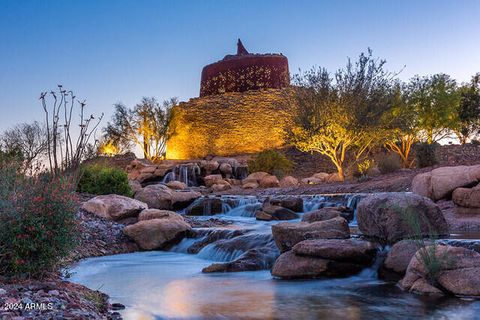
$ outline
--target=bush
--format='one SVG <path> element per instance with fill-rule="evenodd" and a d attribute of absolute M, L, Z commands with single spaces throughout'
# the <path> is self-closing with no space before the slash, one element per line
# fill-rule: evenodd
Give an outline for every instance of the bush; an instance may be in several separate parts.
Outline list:
<path fill-rule="evenodd" d="M 278 177 L 282 177 L 292 171 L 294 163 L 281 153 L 274 150 L 265 150 L 256 155 L 253 159 L 249 160 L 248 163 L 249 172 L 256 172 L 260 171 L 267 172 L 270 174 L 276 175 Z"/>
<path fill-rule="evenodd" d="M 416 156 L 417 165 L 420 169 L 421 168 L 432 166 L 438 163 L 436 156 L 436 152 L 437 144 L 420 143 L 415 146 Z"/>
<path fill-rule="evenodd" d="M 400 157 L 396 154 L 395 154 L 391 152 L 383 155 L 377 159 L 378 167 L 381 173 L 389 173 L 394 172 L 400 169 L 401 167 L 401 161 Z"/>
<path fill-rule="evenodd" d="M 127 196 L 132 196 L 132 191 L 128 181 L 127 174 L 125 171 L 115 167 L 108 167 L 104 165 L 96 164 L 83 167 L 81 171 L 81 176 L 79 181 L 77 191 L 82 192 L 99 195 L 111 194 L 115 194 Z"/>
<path fill-rule="evenodd" d="M 26 177 L 12 175 L 10 171 L 6 173 L 3 167 L 0 171 L 0 179 L 4 182 L 9 179 L 9 183 L 1 183 L 0 202 L 0 274 L 12 277 L 40 277 L 50 271 L 57 270 L 61 259 L 67 256 L 74 247 L 78 238 L 78 231 L 75 216 L 76 211 L 75 190 L 73 180 L 65 178 L 52 178 L 48 176 Z"/>

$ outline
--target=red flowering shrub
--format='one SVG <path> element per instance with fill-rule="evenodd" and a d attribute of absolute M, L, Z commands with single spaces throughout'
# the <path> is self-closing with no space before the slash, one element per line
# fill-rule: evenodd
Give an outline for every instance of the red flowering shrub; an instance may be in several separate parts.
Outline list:
<path fill-rule="evenodd" d="M 66 256 L 75 245 L 77 237 L 77 227 L 75 219 L 76 206 L 75 199 L 75 185 L 71 179 L 60 177 L 53 178 L 47 175 L 41 175 L 34 177 L 12 176 L 0 167 L 0 180 L 5 181 L 10 178 L 9 183 L 0 183 L 0 274 L 12 276 L 40 277 L 47 272 L 55 270 L 59 267 L 59 261 Z"/>

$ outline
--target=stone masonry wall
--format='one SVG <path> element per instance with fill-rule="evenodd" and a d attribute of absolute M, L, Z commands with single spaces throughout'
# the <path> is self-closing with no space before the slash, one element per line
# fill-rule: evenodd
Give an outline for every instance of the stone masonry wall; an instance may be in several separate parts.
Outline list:
<path fill-rule="evenodd" d="M 167 145 L 167 159 L 190 159 L 201 158 L 210 154 L 225 156 L 246 153 L 253 153 L 272 148 L 279 148 L 285 145 L 285 139 L 284 128 L 292 122 L 296 109 L 293 97 L 293 89 L 290 87 L 282 89 L 270 89 L 244 92 L 240 93 L 235 92 L 192 99 L 175 107 L 174 114 L 171 127 L 173 134 Z"/>

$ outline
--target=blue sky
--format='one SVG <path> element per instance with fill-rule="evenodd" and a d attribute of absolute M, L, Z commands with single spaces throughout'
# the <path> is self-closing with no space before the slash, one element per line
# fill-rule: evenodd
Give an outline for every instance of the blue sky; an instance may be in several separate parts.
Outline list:
<path fill-rule="evenodd" d="M 332 71 L 344 65 L 347 57 L 355 57 L 370 46 L 375 55 L 387 59 L 387 68 L 395 72 L 406 66 L 399 76 L 405 80 L 416 74 L 447 73 L 460 81 L 467 81 L 473 73 L 480 72 L 480 0 L 368 1 L 232 1 L 74 0 L 0 0 L 0 130 L 19 122 L 41 120 L 43 116 L 38 98 L 41 91 L 53 89 L 58 82 L 75 91 L 76 95 L 87 100 L 89 111 L 97 114 L 104 112 L 110 118 L 113 104 L 120 101 L 132 106 L 144 96 L 154 96 L 161 100 L 175 96 L 182 100 L 198 96 L 201 67 L 236 51 L 236 39 L 240 37 L 249 51 L 258 53 L 281 52 L 289 58 L 291 72 L 317 65 L 326 67 Z"/>

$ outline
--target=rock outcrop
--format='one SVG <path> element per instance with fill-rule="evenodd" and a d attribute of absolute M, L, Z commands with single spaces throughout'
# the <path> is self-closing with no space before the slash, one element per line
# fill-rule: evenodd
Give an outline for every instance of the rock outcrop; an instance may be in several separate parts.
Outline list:
<path fill-rule="evenodd" d="M 272 275 L 276 277 L 287 279 L 349 276 L 358 273 L 366 266 L 370 265 L 373 261 L 376 255 L 377 249 L 374 244 L 366 241 L 349 239 L 342 240 L 336 239 L 318 239 L 314 240 L 307 240 L 297 243 L 292 250 L 284 253 L 276 260 L 272 270 Z"/>
<path fill-rule="evenodd" d="M 361 232 L 365 235 L 389 243 L 393 243 L 402 239 L 413 236 L 417 236 L 415 228 L 415 224 L 419 223 L 421 236 L 437 236 L 449 234 L 448 226 L 442 213 L 439 207 L 429 199 L 416 194 L 404 193 L 379 193 L 367 196 L 360 201 L 357 208 L 357 216 L 358 226 Z"/>

